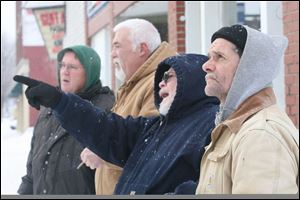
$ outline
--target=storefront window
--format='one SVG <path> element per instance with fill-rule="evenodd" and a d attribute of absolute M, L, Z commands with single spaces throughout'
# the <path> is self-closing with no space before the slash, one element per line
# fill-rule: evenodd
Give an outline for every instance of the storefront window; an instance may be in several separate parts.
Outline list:
<path fill-rule="evenodd" d="M 239 24 L 243 24 L 256 29 L 259 30 L 260 30 L 261 26 L 261 21 L 260 6 L 260 2 L 256 1 L 255 2 L 241 1 L 237 1 L 236 6 L 237 4 L 237 21 Z"/>

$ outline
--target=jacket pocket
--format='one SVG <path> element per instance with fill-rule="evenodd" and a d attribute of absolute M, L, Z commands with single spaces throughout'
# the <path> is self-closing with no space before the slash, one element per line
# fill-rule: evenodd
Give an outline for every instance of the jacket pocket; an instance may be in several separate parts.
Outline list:
<path fill-rule="evenodd" d="M 220 148 L 216 149 L 213 150 L 213 151 L 208 154 L 208 160 L 215 162 L 221 162 L 222 159 L 228 154 L 229 148 L 224 149 Z"/>
<path fill-rule="evenodd" d="M 206 162 L 203 166 L 205 170 L 203 174 L 203 176 L 205 176 L 203 184 L 204 190 L 203 192 L 208 193 L 218 194 L 225 193 L 229 189 L 227 188 L 231 188 L 231 183 L 229 182 L 231 179 L 231 156 L 230 156 L 232 140 L 233 137 L 230 137 L 225 140 L 216 142 L 216 144 L 209 150 L 207 150 L 211 152 L 208 152 Z M 200 176 L 202 175 L 201 173 Z"/>
<path fill-rule="evenodd" d="M 215 162 L 221 162 L 224 158 L 229 152 L 231 148 L 233 140 L 234 140 L 235 136 L 235 134 L 233 134 L 226 132 L 227 133 L 223 133 L 223 134 L 219 140 L 215 142 L 215 143 L 212 148 L 212 146 L 210 146 L 211 152 L 209 152 L 208 157 L 207 155 L 208 160 Z"/>

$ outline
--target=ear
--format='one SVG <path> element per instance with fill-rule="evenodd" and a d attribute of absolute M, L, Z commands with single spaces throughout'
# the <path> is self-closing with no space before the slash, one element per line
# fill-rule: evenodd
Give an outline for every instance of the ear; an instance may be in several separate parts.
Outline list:
<path fill-rule="evenodd" d="M 146 56 L 147 56 L 147 58 L 150 53 L 150 51 L 148 45 L 145 43 L 141 43 L 139 46 L 139 51 L 138 49 L 139 53 L 139 54 L 141 57 Z"/>

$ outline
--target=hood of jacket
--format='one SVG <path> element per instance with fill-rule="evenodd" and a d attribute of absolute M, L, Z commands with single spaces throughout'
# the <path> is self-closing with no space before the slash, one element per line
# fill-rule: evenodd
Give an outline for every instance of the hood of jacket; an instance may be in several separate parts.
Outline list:
<path fill-rule="evenodd" d="M 220 110 L 217 121 L 220 122 L 224 121 L 231 114 L 237 109 L 239 105 L 243 102 L 249 97 L 263 89 L 267 87 L 272 87 L 272 82 L 277 75 L 280 68 L 283 64 L 283 60 L 284 52 L 287 46 L 287 41 L 286 37 L 282 36 L 271 36 L 260 32 L 254 29 L 245 26 L 247 33 L 247 38 L 243 54 L 242 55 L 238 66 L 233 79 L 232 84 L 226 98 L 224 105 L 221 105 Z"/>
<path fill-rule="evenodd" d="M 79 60 L 80 62 L 83 66 L 85 70 L 86 76 L 86 81 L 84 87 L 82 91 L 86 91 L 87 90 L 99 81 L 100 75 L 101 65 L 101 61 L 99 56 L 96 52 L 96 51 L 91 48 L 87 46 L 81 45 L 77 45 L 75 46 L 69 47 L 62 50 L 58 53 L 57 58 L 57 62 L 61 62 L 65 53 L 69 51 L 74 52 L 76 56 Z M 60 75 L 58 67 L 57 70 L 58 74 L 58 78 L 59 88 L 60 86 Z"/>
<path fill-rule="evenodd" d="M 196 54 L 183 54 L 181 55 L 173 56 L 166 59 L 159 64 L 155 75 L 154 88 L 154 92 L 155 104 L 158 110 L 162 99 L 159 95 L 160 87 L 159 89 L 159 84 L 161 81 L 164 73 L 172 67 L 176 73 L 177 81 L 177 85 L 176 94 L 173 101 L 169 111 L 167 115 L 168 119 L 179 118 L 195 109 L 202 107 L 205 103 L 211 103 L 220 104 L 216 97 L 208 97 L 205 93 L 204 89 L 206 85 L 205 78 L 205 73 L 202 69 L 202 65 L 208 60 L 207 56 Z"/>

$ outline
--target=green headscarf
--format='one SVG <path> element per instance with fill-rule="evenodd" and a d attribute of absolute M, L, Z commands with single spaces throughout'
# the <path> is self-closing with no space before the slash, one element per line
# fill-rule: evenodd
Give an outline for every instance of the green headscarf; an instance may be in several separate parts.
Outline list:
<path fill-rule="evenodd" d="M 89 90 L 88 89 L 99 81 L 100 78 L 101 62 L 100 58 L 96 51 L 91 48 L 87 46 L 81 45 L 75 45 L 77 46 L 68 47 L 60 51 L 57 56 L 57 62 L 61 62 L 65 53 L 70 51 L 75 53 L 76 57 L 78 58 L 80 62 L 83 66 L 85 70 L 86 76 L 86 81 L 84 87 L 82 90 L 83 91 Z M 59 86 L 60 84 L 60 77 L 59 68 L 58 70 L 58 76 Z"/>

